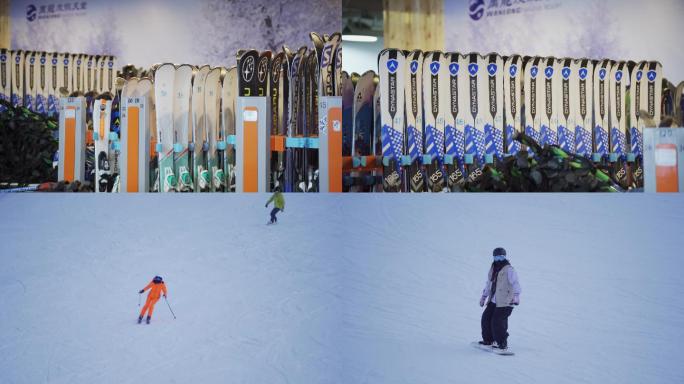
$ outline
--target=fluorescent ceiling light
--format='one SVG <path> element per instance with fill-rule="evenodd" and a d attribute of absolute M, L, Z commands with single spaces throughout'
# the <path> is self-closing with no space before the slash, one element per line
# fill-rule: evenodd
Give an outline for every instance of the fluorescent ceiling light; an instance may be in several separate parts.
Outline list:
<path fill-rule="evenodd" d="M 379 39 L 375 36 L 363 35 L 342 35 L 342 40 L 344 41 L 357 42 L 366 42 L 370 43 L 375 42 Z"/>

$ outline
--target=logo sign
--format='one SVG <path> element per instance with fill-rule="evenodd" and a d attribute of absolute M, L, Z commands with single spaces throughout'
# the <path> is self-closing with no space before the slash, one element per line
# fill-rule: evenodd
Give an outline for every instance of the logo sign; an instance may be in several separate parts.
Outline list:
<path fill-rule="evenodd" d="M 254 72 L 255 66 L 255 60 L 253 56 L 247 56 L 244 62 L 242 74 L 244 82 L 249 82 L 252 80 Z"/>
<path fill-rule="evenodd" d="M 6 62 L 7 58 L 8 57 L 4 54 L 1 54 L 0 57 L 0 61 L 2 62 Z"/>
<path fill-rule="evenodd" d="M 336 52 L 336 62 L 335 64 L 336 68 L 341 68 L 342 64 L 342 46 L 340 45 L 338 45 Z"/>
<path fill-rule="evenodd" d="M 55 58 L 54 57 L 51 61 L 52 65 L 56 65 L 58 64 L 58 60 Z"/>
<path fill-rule="evenodd" d="M 20 57 L 18 54 L 15 58 L 15 62 L 18 63 L 20 62 Z"/>
<path fill-rule="evenodd" d="M 398 61 L 395 59 L 391 59 L 387 61 L 386 65 L 388 69 L 388 71 L 392 74 L 396 73 L 398 69 Z"/>
<path fill-rule="evenodd" d="M 321 55 L 322 53 L 321 67 L 326 67 L 330 65 L 332 57 L 332 50 L 333 46 L 329 44 L 325 45 L 323 49 Z"/>
<path fill-rule="evenodd" d="M 537 77 L 538 73 L 538 67 L 536 66 L 532 66 L 530 72 L 531 76 L 533 79 Z"/>
<path fill-rule="evenodd" d="M 64 65 L 68 65 L 69 61 L 66 57 L 63 62 Z"/>
<path fill-rule="evenodd" d="M 415 60 L 413 60 L 410 64 L 410 70 L 412 74 L 415 74 L 417 72 L 418 66 L 418 62 Z"/>
<path fill-rule="evenodd" d="M 275 83 L 279 82 L 280 72 L 282 64 L 282 60 L 278 57 L 273 63 L 271 70 L 271 77 L 274 83 Z"/>
<path fill-rule="evenodd" d="M 111 60 L 108 64 L 109 68 L 112 68 L 114 64 Z"/>
<path fill-rule="evenodd" d="M 457 63 L 451 63 L 449 66 L 449 70 L 451 75 L 454 76 L 456 76 L 459 70 L 459 64 Z"/>
<path fill-rule="evenodd" d="M 553 76 L 553 72 L 554 72 L 552 67 L 551 66 L 547 66 L 544 73 L 546 78 L 549 79 Z"/>
<path fill-rule="evenodd" d="M 618 82 L 620 82 L 623 76 L 623 72 L 621 70 L 617 70 L 615 74 L 615 80 Z"/>
<path fill-rule="evenodd" d="M 580 68 L 579 73 L 579 77 L 582 81 L 583 80 L 587 77 L 588 71 L 586 68 Z"/>
<path fill-rule="evenodd" d="M 566 67 L 562 68 L 562 77 L 567 80 L 570 76 L 571 72 L 570 68 Z"/>
<path fill-rule="evenodd" d="M 79 59 L 77 61 L 77 65 L 79 65 L 80 66 L 82 61 Z"/>
<path fill-rule="evenodd" d="M 432 74 L 433 75 L 437 75 L 438 72 L 440 67 L 440 63 L 435 61 L 434 61 L 430 63 L 430 71 Z"/>
<path fill-rule="evenodd" d="M 31 4 L 29 4 L 26 9 L 26 17 L 29 22 L 30 22 L 34 21 L 37 17 L 37 8 L 35 5 Z"/>
<path fill-rule="evenodd" d="M 604 80 L 606 75 L 606 69 L 602 68 L 599 71 L 599 76 L 600 80 Z"/>
<path fill-rule="evenodd" d="M 639 70 L 638 72 L 637 70 L 636 77 L 637 81 L 640 81 L 641 80 L 643 75 L 643 71 Z"/>
<path fill-rule="evenodd" d="M 491 63 L 487 66 L 487 70 L 490 76 L 494 76 L 496 73 L 497 69 L 497 65 L 495 63 Z"/>
<path fill-rule="evenodd" d="M 483 17 L 485 9 L 485 4 L 484 0 L 471 0 L 469 6 L 469 14 L 471 19 L 476 21 L 479 20 Z"/>
<path fill-rule="evenodd" d="M 647 73 L 647 77 L 650 82 L 651 82 L 655 81 L 656 77 L 656 72 L 653 70 L 649 70 Z"/>
<path fill-rule="evenodd" d="M 45 64 L 46 62 L 46 61 L 45 57 L 41 57 L 40 62 L 41 64 Z"/>
<path fill-rule="evenodd" d="M 510 77 L 515 78 L 517 74 L 517 69 L 518 71 L 517 65 L 514 64 L 510 66 L 509 71 Z"/>
<path fill-rule="evenodd" d="M 468 71 L 471 76 L 475 76 L 477 74 L 478 70 L 478 65 L 474 63 L 472 63 L 468 65 Z"/>
<path fill-rule="evenodd" d="M 258 81 L 260 82 L 264 82 L 267 74 L 267 70 L 268 60 L 265 56 L 263 59 L 259 61 L 257 70 L 258 74 Z"/>

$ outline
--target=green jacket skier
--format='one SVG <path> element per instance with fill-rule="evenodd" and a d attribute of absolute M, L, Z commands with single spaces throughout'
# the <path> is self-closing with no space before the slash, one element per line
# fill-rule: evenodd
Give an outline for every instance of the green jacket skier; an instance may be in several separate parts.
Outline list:
<path fill-rule="evenodd" d="M 283 194 L 280 192 L 279 188 L 276 188 L 274 193 L 267 202 L 265 206 L 266 208 L 272 202 L 274 203 L 274 207 L 270 214 L 270 220 L 269 224 L 273 224 L 277 223 L 277 219 L 276 214 L 280 211 L 284 212 L 285 202 Z"/>

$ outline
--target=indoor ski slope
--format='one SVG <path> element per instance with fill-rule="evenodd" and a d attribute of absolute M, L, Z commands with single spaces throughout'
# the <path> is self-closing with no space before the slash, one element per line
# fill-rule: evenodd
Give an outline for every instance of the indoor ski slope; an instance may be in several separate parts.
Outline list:
<path fill-rule="evenodd" d="M 340 269 L 335 258 L 323 253 L 337 228 L 314 222 L 335 207 L 323 206 L 319 196 L 287 196 L 286 208 L 277 226 L 266 226 L 269 209 L 263 208 L 268 196 L 212 195 L 136 195 L 35 194 L 18 196 L 0 195 L 0 265 L 0 383 L 120 383 L 339 383 L 341 364 L 336 351 L 339 318 L 337 310 Z M 175 321 L 162 299 L 157 303 L 151 325 L 138 325 L 138 292 L 157 274 L 163 276 L 169 289 L 168 298 L 177 317 Z"/>
<path fill-rule="evenodd" d="M 347 225 L 346 238 L 352 239 L 350 251 L 345 257 L 344 327 L 345 383 L 433 384 L 438 383 L 521 383 L 684 383 L 681 347 L 684 336 L 684 302 L 682 286 L 684 259 L 684 198 L 647 195 L 523 195 L 479 194 L 464 196 L 374 196 L 353 205 L 353 225 Z M 468 343 L 480 339 L 480 296 L 491 260 L 492 248 L 505 246 L 511 263 L 517 269 L 522 288 L 521 302 L 509 320 L 509 346 L 517 356 L 500 356 L 472 348 Z M 363 251 L 364 257 L 350 256 Z"/>
<path fill-rule="evenodd" d="M 268 383 L 390 383 L 684 383 L 680 351 L 684 333 L 684 305 L 681 267 L 684 263 L 684 198 L 647 195 L 363 195 L 286 195 L 286 210 L 277 226 L 267 226 L 266 195 L 149 195 L 25 194 L 0 197 L 0 383 Z M 510 317 L 510 346 L 517 356 L 499 356 L 471 348 L 468 343 L 479 339 L 479 297 L 495 246 L 505 247 L 520 277 L 523 290 L 520 304 Z M 161 299 L 151 325 L 137 325 L 138 291 L 157 273 L 165 278 L 176 321 Z"/>

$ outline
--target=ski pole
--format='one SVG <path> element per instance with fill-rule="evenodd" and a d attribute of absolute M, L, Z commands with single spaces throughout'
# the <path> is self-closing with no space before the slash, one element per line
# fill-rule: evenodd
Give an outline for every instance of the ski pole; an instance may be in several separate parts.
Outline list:
<path fill-rule="evenodd" d="M 140 308 L 141 302 L 141 294 L 139 294 L 139 300 L 138 305 Z"/>
<path fill-rule="evenodd" d="M 175 320 L 176 318 L 176 317 L 170 306 L 170 304 L 169 304 L 167 299 L 165 295 L 164 297 L 165 301 Z"/>

